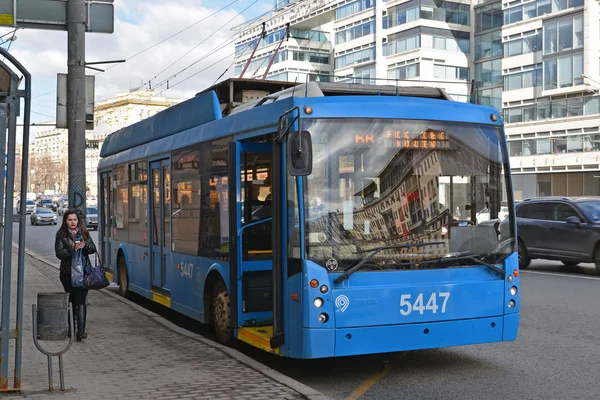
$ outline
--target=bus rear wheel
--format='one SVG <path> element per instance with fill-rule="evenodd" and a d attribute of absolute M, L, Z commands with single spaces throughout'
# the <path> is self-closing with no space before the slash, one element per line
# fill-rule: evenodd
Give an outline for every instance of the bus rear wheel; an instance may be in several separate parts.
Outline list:
<path fill-rule="evenodd" d="M 129 291 L 129 285 L 128 276 L 125 259 L 122 255 L 118 259 L 118 270 L 119 294 L 125 298 L 129 297 L 130 292 Z"/>
<path fill-rule="evenodd" d="M 232 343 L 231 314 L 231 309 L 230 298 L 224 283 L 219 279 L 214 286 L 212 308 L 213 324 L 216 336 L 218 341 L 223 344 L 228 345 Z"/>

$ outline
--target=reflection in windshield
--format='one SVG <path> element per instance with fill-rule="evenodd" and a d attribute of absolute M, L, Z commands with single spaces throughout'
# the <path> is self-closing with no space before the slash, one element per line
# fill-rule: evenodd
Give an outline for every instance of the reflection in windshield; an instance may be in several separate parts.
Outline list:
<path fill-rule="evenodd" d="M 503 150 L 501 130 L 496 127 L 433 121 L 356 119 L 332 120 L 303 120 L 303 128 L 312 133 L 314 157 L 313 172 L 306 180 L 305 200 L 306 216 L 306 249 L 308 258 L 320 264 L 344 269 L 363 256 L 361 252 L 375 248 L 413 242 L 443 242 L 419 248 L 390 249 L 379 253 L 369 261 L 371 268 L 383 269 L 408 267 L 409 262 L 432 259 L 457 251 L 487 254 L 498 245 L 498 234 L 494 223 L 508 214 L 507 193 L 502 174 L 506 158 Z M 419 268 L 413 263 L 410 268 Z"/>

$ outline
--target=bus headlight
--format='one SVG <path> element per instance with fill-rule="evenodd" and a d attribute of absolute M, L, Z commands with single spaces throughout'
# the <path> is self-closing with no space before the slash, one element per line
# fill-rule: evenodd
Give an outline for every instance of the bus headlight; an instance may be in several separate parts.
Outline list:
<path fill-rule="evenodd" d="M 510 309 L 514 309 L 516 305 L 515 301 L 514 300 L 510 300 L 508 303 L 508 308 Z"/>
<path fill-rule="evenodd" d="M 328 287 L 326 285 L 322 285 L 320 288 L 320 292 L 324 294 L 328 292 Z"/>
<path fill-rule="evenodd" d="M 326 323 L 328 320 L 328 315 L 325 313 L 323 313 L 318 316 L 318 318 L 319 322 L 324 323 Z"/>
<path fill-rule="evenodd" d="M 313 305 L 318 308 L 321 308 L 323 305 L 323 300 L 320 298 L 315 298 L 314 302 L 313 300 Z"/>
<path fill-rule="evenodd" d="M 513 297 L 514 296 L 518 293 L 518 290 L 516 286 L 514 286 L 510 288 L 510 293 Z"/>
<path fill-rule="evenodd" d="M 512 283 L 514 279 L 513 276 L 514 275 L 508 275 L 508 278 L 507 279 L 509 283 Z"/>

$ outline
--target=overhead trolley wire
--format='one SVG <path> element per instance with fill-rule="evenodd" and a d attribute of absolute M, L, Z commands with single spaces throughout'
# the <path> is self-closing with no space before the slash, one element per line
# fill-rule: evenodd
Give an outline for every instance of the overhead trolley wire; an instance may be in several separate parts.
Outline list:
<path fill-rule="evenodd" d="M 213 83 L 211 86 L 215 85 L 227 72 L 244 54 L 246 49 L 250 48 L 250 46 L 252 43 L 253 42 L 248 42 L 243 50 L 234 60 L 223 72 Z M 234 55 L 235 57 L 235 52 Z"/>
<path fill-rule="evenodd" d="M 128 61 L 154 48 L 175 37 L 204 21 L 236 3 L 241 0 L 235 0 L 215 11 L 209 15 L 197 21 L 183 29 L 138 52 L 126 58 L 125 60 Z M 48 95 L 56 92 L 56 90 L 53 90 L 46 93 L 35 96 L 32 99 Z M 104 69 L 107 71 L 121 64 L 114 64 Z M 8 32 L 0 37 L 0 38 L 9 35 L 15 32 Z M 100 73 L 96 73 L 93 75 L 97 75 Z"/>
<path fill-rule="evenodd" d="M 125 59 L 128 61 L 150 50 L 171 39 L 190 29 L 195 26 L 220 12 L 236 3 L 241 0 L 235 0 L 230 3 L 215 11 L 209 15 L 199 20 L 183 29 L 152 45 L 147 48 L 136 53 Z M 115 67 L 121 64 L 115 64 L 105 69 L 108 70 Z"/>
<path fill-rule="evenodd" d="M 153 95 L 148 98 L 150 99 L 157 96 L 165 91 L 170 89 L 174 86 L 176 86 L 219 63 L 228 57 L 235 56 L 235 53 L 229 55 L 213 63 L 212 64 L 172 85 L 169 85 L 169 80 L 176 77 L 180 74 L 234 42 L 238 34 L 234 34 L 223 42 L 217 47 L 187 66 L 178 71 L 154 86 L 155 89 L 167 83 L 167 89 Z M 125 59 L 129 60 L 167 41 L 212 16 L 240 0 L 236 0 L 216 11 L 204 18 L 174 34 L 139 52 Z M 248 21 L 249 22 L 255 21 L 270 13 L 278 7 L 273 7 L 262 14 Z M 257 2 L 259 0 L 255 0 L 252 4 L 242 11 L 236 17 L 240 15 Z M 55 92 L 55 90 L 33 97 L 35 98 L 44 96 Z M 149 88 L 138 94 L 141 95 L 153 91 Z M 116 64 L 105 69 L 108 70 L 120 64 Z M 164 70 L 157 74 L 157 76 L 164 72 Z M 226 25 L 234 19 L 231 19 Z M 120 113 L 114 116 L 120 115 Z M 168 68 L 172 66 L 171 64 Z"/>
<path fill-rule="evenodd" d="M 169 79 L 170 80 L 199 62 L 209 57 L 229 45 L 234 41 L 237 34 L 234 34 L 228 39 L 223 42 L 215 48 L 208 53 L 176 73 L 158 83 L 154 88 L 155 89 L 169 83 Z M 175 86 L 205 70 L 221 62 L 225 59 L 235 54 L 229 54 L 224 58 L 219 60 L 193 75 L 186 78 L 180 81 L 169 87 L 165 90 L 156 93 L 148 97 L 147 99 L 151 99 L 159 95 L 173 86 Z M 140 96 L 142 96 L 147 93 L 151 93 L 154 89 L 146 89 L 137 94 Z M 128 111 L 127 109 L 124 109 L 112 116 L 113 118 L 118 116 Z"/>
<path fill-rule="evenodd" d="M 259 1 L 255 0 L 243 10 L 237 14 L 219 28 L 206 37 L 192 48 L 154 76 L 153 80 L 155 79 L 182 59 L 189 54 L 194 50 L 204 43 L 227 25 L 240 16 L 251 7 Z"/>

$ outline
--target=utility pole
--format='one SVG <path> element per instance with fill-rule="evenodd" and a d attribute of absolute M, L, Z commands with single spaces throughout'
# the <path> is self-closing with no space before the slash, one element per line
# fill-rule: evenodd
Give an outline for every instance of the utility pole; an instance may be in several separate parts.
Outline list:
<path fill-rule="evenodd" d="M 69 208 L 77 211 L 80 221 L 85 224 L 86 204 L 85 131 L 86 116 L 85 69 L 85 44 L 86 22 L 86 7 L 85 0 L 67 0 L 68 53 L 67 98 L 68 158 L 68 186 Z"/>

